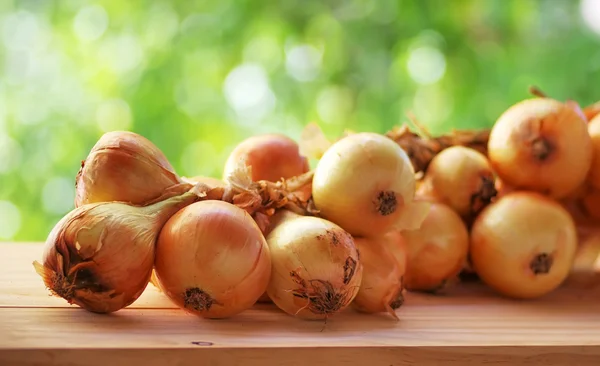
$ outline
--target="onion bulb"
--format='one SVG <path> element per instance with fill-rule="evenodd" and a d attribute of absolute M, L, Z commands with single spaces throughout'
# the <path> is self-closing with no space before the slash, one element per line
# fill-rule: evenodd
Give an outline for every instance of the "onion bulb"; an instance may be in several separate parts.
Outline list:
<path fill-rule="evenodd" d="M 253 181 L 264 180 L 274 182 L 303 174 L 309 170 L 308 160 L 300 154 L 299 145 L 293 140 L 285 135 L 277 134 L 264 134 L 250 137 L 240 143 L 233 149 L 225 163 L 223 176 L 226 178 L 232 174 L 238 166 L 240 160 L 243 160 L 247 166 L 251 167 L 251 177 Z"/>
<path fill-rule="evenodd" d="M 495 180 L 494 173 L 488 160 L 485 155 L 471 148 L 460 146 L 454 146 L 443 150 L 433 158 L 427 170 L 424 182 L 435 192 L 435 196 L 448 205 L 462 216 L 470 218 L 475 216 L 496 197 Z"/>
<path fill-rule="evenodd" d="M 189 313 L 205 318 L 226 318 L 231 317 L 251 307 L 265 291 L 269 280 L 271 269 L 269 250 L 264 237 L 259 228 L 249 214 L 241 208 L 223 201 L 208 200 L 194 203 L 179 211 L 169 219 L 162 229 L 157 244 L 155 266 L 156 277 L 161 289 L 172 302 Z"/>
<path fill-rule="evenodd" d="M 363 266 L 363 273 L 359 291 L 353 301 L 353 305 L 358 311 L 369 313 L 386 312 L 398 320 L 395 310 L 399 308 L 404 302 L 404 278 L 406 267 L 406 250 L 399 232 L 393 231 L 381 236 L 370 238 L 354 238 L 360 254 L 360 260 Z"/>
<path fill-rule="evenodd" d="M 429 212 L 421 227 L 417 230 L 401 232 L 408 255 L 408 266 L 405 277 L 405 285 L 408 290 L 433 292 L 444 287 L 448 280 L 455 278 L 466 265 L 469 248 L 469 234 L 466 226 L 459 215 L 447 205 L 437 202 L 432 202 Z"/>
<path fill-rule="evenodd" d="M 322 217 L 340 226 L 354 236 L 372 237 L 391 230 L 394 226 L 401 229 L 419 226 L 426 214 L 428 205 L 423 202 L 413 202 L 416 184 L 413 167 L 409 158 L 404 150 L 389 138 L 375 133 L 362 132 L 349 135 L 337 141 L 323 154 L 315 169 L 312 185 L 313 200 Z"/>
<path fill-rule="evenodd" d="M 591 226 L 578 226 L 578 245 L 574 261 L 569 275 L 567 279 L 569 285 L 574 285 L 586 287 L 594 287 L 600 284 L 600 229 L 597 225 Z"/>
<path fill-rule="evenodd" d="M 291 216 L 281 221 L 266 237 L 270 249 L 272 264 L 272 271 L 267 293 L 276 306 L 291 315 L 304 319 L 326 319 L 343 310 L 352 302 L 360 287 L 363 269 L 353 237 L 337 225 L 324 219 L 311 216 Z"/>
<path fill-rule="evenodd" d="M 192 188 L 193 184 L 185 183 L 176 173 L 162 151 L 146 138 L 136 133 L 123 131 L 115 131 L 104 134 L 93 147 L 87 157 L 83 162 L 76 179 L 76 188 L 75 207 L 90 203 L 117 201 L 129 203 L 135 205 L 144 205 L 156 202 L 168 197 L 184 193 Z"/>
<path fill-rule="evenodd" d="M 600 190 L 600 116 L 591 120 L 588 125 L 588 132 L 591 138 L 593 147 L 593 158 L 588 180 L 591 185 L 596 188 Z"/>
<path fill-rule="evenodd" d="M 517 298 L 534 298 L 542 296 L 556 289 L 567 278 L 574 259 L 577 246 L 577 234 L 574 221 L 566 209 L 557 202 L 539 193 L 522 191 L 508 194 L 486 208 L 474 222 L 471 232 L 470 258 L 474 269 L 484 283 L 505 296 Z"/>
<path fill-rule="evenodd" d="M 491 130 L 488 143 L 488 155 L 494 170 L 503 181 L 516 188 L 540 192 L 554 198 L 564 198 L 581 185 L 588 174 L 592 160 L 592 141 L 588 132 L 586 120 L 570 106 L 550 98 L 535 98 L 520 102 L 512 106 L 500 116 Z"/>
<path fill-rule="evenodd" d="M 590 218 L 594 220 L 600 220 L 600 190 L 593 187 L 588 187 L 585 192 L 581 198 L 581 202 L 583 209 L 584 213 Z"/>
<path fill-rule="evenodd" d="M 41 264 L 35 260 L 34 267 L 52 293 L 91 312 L 102 313 L 114 312 L 131 304 L 140 296 L 149 282 L 154 262 L 156 240 L 163 225 L 176 211 L 198 199 L 194 193 L 185 193 L 145 207 L 138 207 L 116 202 L 93 203 L 81 206 L 70 212 L 57 223 L 47 238 Z"/>
<path fill-rule="evenodd" d="M 600 101 L 598 101 L 588 106 L 583 109 L 583 112 L 588 121 L 590 121 L 600 114 Z"/>

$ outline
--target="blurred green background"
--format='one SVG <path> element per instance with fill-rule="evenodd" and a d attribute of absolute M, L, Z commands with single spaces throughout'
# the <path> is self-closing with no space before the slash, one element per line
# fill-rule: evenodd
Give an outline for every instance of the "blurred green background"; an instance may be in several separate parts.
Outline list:
<path fill-rule="evenodd" d="M 515 102 L 528 96 L 527 87 L 533 83 L 557 99 L 574 99 L 586 105 L 600 98 L 600 1 L 462 0 L 458 1 L 336 0 L 323 1 L 301 0 L 266 1 L 234 0 L 204 1 L 151 1 L 1 0 L 0 9 L 0 240 L 44 240 L 52 226 L 73 207 L 74 179 L 81 162 L 104 131 L 125 129 L 144 134 L 163 150 L 180 175 L 221 175 L 221 167 L 233 146 L 247 136 L 266 132 L 282 132 L 297 139 L 305 123 L 316 120 L 331 138 L 347 129 L 383 132 L 406 121 L 406 112 L 411 111 L 435 134 L 455 128 L 477 128 L 490 126 L 502 111 Z"/>

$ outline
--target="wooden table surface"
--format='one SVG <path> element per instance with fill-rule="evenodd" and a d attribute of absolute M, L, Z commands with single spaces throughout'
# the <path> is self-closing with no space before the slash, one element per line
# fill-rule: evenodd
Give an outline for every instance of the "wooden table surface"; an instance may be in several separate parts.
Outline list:
<path fill-rule="evenodd" d="M 600 365 L 600 286 L 593 289 L 565 287 L 542 299 L 534 301 L 516 301 L 499 297 L 481 285 L 464 285 L 443 296 L 408 293 L 405 305 L 397 311 L 401 320 L 397 322 L 387 315 L 365 315 L 348 310 L 329 319 L 328 323 L 299 320 L 285 314 L 270 305 L 258 305 L 234 318 L 223 320 L 206 320 L 181 312 L 150 284 L 140 299 L 130 307 L 110 315 L 92 314 L 49 294 L 33 268 L 32 261 L 41 258 L 41 245 L 34 243 L 0 243 L 0 365 L 180 365 L 369 365 L 478 365 L 486 363 L 497 365 Z"/>

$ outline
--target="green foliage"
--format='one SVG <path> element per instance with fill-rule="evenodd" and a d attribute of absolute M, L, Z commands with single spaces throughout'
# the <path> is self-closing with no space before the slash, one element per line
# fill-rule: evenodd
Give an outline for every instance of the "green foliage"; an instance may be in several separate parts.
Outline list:
<path fill-rule="evenodd" d="M 104 131 L 124 128 L 143 134 L 159 146 L 181 175 L 221 175 L 222 165 L 233 146 L 247 136 L 265 132 L 281 132 L 297 139 L 305 123 L 316 120 L 332 138 L 345 129 L 382 132 L 407 121 L 406 113 L 412 111 L 435 135 L 456 128 L 489 128 L 500 113 L 513 103 L 528 97 L 527 87 L 533 83 L 557 99 L 574 99 L 585 105 L 600 99 L 597 84 L 600 79 L 600 37 L 583 23 L 579 1 L 490 0 L 432 1 L 353 0 L 215 1 L 133 1 L 111 0 L 97 2 L 13 0 L 1 2 L 0 87 L 0 240 L 43 240 L 56 222 L 73 207 L 74 180 L 81 161 Z"/>

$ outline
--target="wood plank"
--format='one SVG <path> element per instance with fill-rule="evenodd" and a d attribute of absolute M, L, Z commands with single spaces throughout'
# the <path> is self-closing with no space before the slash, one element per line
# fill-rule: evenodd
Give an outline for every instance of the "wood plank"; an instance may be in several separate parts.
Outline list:
<path fill-rule="evenodd" d="M 405 306 L 398 310 L 399 323 L 384 314 L 372 315 L 359 314 L 350 309 L 329 319 L 326 325 L 320 321 L 303 321 L 284 314 L 271 305 L 258 305 L 231 319 L 207 320 L 193 316 L 173 307 L 165 297 L 150 286 L 138 301 L 130 307 L 110 315 L 93 314 L 49 295 L 30 263 L 42 253 L 40 244 L 0 244 L 0 365 L 106 365 L 129 365 L 142 362 L 146 365 L 202 365 L 261 365 L 272 363 L 287 365 L 313 364 L 318 365 L 358 364 L 381 365 L 472 365 L 486 363 L 501 365 L 596 365 L 600 363 L 600 287 L 586 290 L 565 287 L 542 299 L 531 301 L 517 301 L 500 297 L 482 285 L 462 285 L 444 296 L 409 293 Z"/>
<path fill-rule="evenodd" d="M 56 364 L 79 361 L 83 365 L 84 355 L 93 356 L 91 364 L 101 364 L 108 361 L 124 365 L 134 359 L 147 365 L 168 361 L 177 364 L 192 364 L 192 360 L 227 365 L 246 360 L 252 365 L 286 359 L 285 364 L 296 365 L 301 358 L 314 360 L 315 351 L 323 355 L 317 364 L 334 365 L 351 360 L 374 364 L 414 364 L 404 362 L 411 359 L 420 364 L 477 364 L 481 362 L 504 364 L 552 365 L 567 361 L 579 364 L 600 360 L 600 317 L 598 313 L 574 313 L 567 311 L 536 311 L 516 308 L 506 311 L 484 307 L 432 306 L 408 306 L 401 311 L 401 322 L 396 322 L 385 316 L 369 316 L 347 312 L 329 320 L 328 324 L 298 320 L 268 308 L 250 310 L 234 318 L 225 320 L 203 320 L 174 309 L 133 309 L 109 315 L 92 314 L 82 310 L 64 309 L 26 309 L 8 308 L 0 309 L 0 323 L 3 329 L 0 338 L 0 365 Z M 172 357 L 183 362 L 172 362 Z"/>

